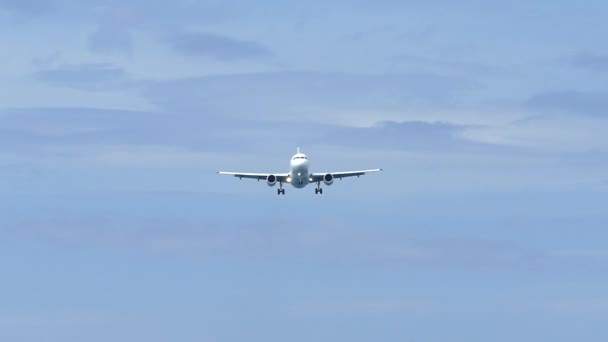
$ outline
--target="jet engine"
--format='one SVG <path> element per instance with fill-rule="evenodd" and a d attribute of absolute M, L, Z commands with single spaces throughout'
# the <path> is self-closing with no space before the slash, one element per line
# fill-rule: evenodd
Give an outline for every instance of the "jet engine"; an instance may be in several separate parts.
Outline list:
<path fill-rule="evenodd" d="M 323 178 L 324 183 L 329 186 L 329 185 L 333 184 L 334 180 L 334 176 L 332 174 L 328 173 L 329 174 L 325 174 Z"/>
<path fill-rule="evenodd" d="M 277 177 L 276 176 L 271 174 L 272 175 L 268 175 L 266 180 L 269 187 L 270 185 L 271 187 L 275 185 L 277 181 Z"/>

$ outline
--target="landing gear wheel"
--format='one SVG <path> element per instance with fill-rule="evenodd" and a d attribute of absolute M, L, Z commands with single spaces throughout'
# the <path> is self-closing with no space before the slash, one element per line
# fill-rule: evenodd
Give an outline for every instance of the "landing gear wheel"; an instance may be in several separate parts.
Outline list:
<path fill-rule="evenodd" d="M 277 189 L 277 194 L 280 195 L 284 195 L 285 193 L 285 189 Z"/>
<path fill-rule="evenodd" d="M 320 185 L 321 182 L 319 180 L 317 183 L 317 188 L 315 190 L 315 194 L 322 194 L 323 192 L 323 191 Z"/>

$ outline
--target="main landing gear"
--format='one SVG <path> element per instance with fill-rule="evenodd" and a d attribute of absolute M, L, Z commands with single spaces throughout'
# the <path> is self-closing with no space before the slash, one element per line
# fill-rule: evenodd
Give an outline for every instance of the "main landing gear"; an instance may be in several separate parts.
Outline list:
<path fill-rule="evenodd" d="M 285 189 L 283 189 L 282 182 L 278 183 L 280 184 L 280 188 L 278 189 L 277 190 L 277 194 L 280 195 L 285 195 Z"/>
<path fill-rule="evenodd" d="M 315 194 L 323 194 L 323 190 L 320 186 L 320 182 L 317 182 L 317 188 L 315 190 Z"/>

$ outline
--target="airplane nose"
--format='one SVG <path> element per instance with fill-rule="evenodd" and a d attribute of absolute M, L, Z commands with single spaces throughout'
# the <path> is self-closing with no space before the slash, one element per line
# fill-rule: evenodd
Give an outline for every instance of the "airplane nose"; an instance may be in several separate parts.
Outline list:
<path fill-rule="evenodd" d="M 291 162 L 292 169 L 293 168 L 297 168 L 308 167 L 308 160 L 304 159 L 293 159 Z"/>

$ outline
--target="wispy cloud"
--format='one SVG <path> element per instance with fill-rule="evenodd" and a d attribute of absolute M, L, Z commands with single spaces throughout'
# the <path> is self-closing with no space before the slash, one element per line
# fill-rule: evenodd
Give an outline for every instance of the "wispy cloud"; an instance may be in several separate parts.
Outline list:
<path fill-rule="evenodd" d="M 441 58 L 424 57 L 408 54 L 402 54 L 392 57 L 393 61 L 406 65 L 418 68 L 431 68 L 438 69 L 465 74 L 469 73 L 478 74 L 485 76 L 503 76 L 510 73 L 504 68 L 483 63 L 471 61 L 464 61 Z"/>
<path fill-rule="evenodd" d="M 154 164 L 197 165 L 205 158 L 201 153 L 235 151 L 256 151 L 278 143 L 309 146 L 316 145 L 369 149 L 435 152 L 459 152 L 463 153 L 480 152 L 506 152 L 505 148 L 492 144 L 496 141 L 475 140 L 461 134 L 475 127 L 439 122 L 432 123 L 415 121 L 393 122 L 384 122 L 368 127 L 352 127 L 327 123 L 298 123 L 299 130 L 293 131 L 291 121 L 276 122 L 250 119 L 223 117 L 220 110 L 206 113 L 194 111 L 132 111 L 84 108 L 23 108 L 0 110 L 0 137 L 6 152 L 33 153 L 37 150 L 72 155 L 78 159 L 80 154 L 87 155 L 89 161 L 94 156 L 109 163 L 124 164 L 150 163 Z"/>
<path fill-rule="evenodd" d="M 114 90 L 118 87 L 126 85 L 128 77 L 126 72 L 120 68 L 110 64 L 102 63 L 94 64 L 62 65 L 52 68 L 39 70 L 33 73 L 33 77 L 38 80 L 47 83 L 58 86 L 86 90 L 99 90 L 110 89 Z"/>
<path fill-rule="evenodd" d="M 608 55 L 603 54 L 599 54 L 587 52 L 581 52 L 565 59 L 570 66 L 580 69 L 590 71 L 600 72 L 604 72 L 608 71 Z"/>
<path fill-rule="evenodd" d="M 542 92 L 532 96 L 526 101 L 526 105 L 530 108 L 536 110 L 563 113 L 573 115 L 588 115 L 602 117 L 608 116 L 608 97 L 606 93 L 600 92 L 593 92 L 574 90 L 561 90 L 557 91 L 552 91 Z"/>
<path fill-rule="evenodd" d="M 457 134 L 463 138 L 482 143 L 528 148 L 551 152 L 582 153 L 593 151 L 608 151 L 608 141 L 603 133 L 608 125 L 608 120 L 601 118 L 566 116 L 537 116 L 503 125 L 490 126 L 466 127 Z"/>
<path fill-rule="evenodd" d="M 168 40 L 169 45 L 176 51 L 187 56 L 206 58 L 222 61 L 231 61 L 255 58 L 269 57 L 273 55 L 272 51 L 267 47 L 262 44 L 257 42 L 239 39 L 224 35 L 205 32 L 180 32 L 172 35 Z"/>
<path fill-rule="evenodd" d="M 180 168 L 186 166 L 217 165 L 217 161 L 220 156 L 216 154 L 209 154 L 177 147 L 158 145 L 102 145 L 80 151 L 81 162 L 102 166 L 134 166 L 153 167 Z"/>
<path fill-rule="evenodd" d="M 365 147 L 377 147 L 383 149 L 393 149 L 415 151 L 432 151 L 468 153 L 473 152 L 489 152 L 496 153 L 508 150 L 501 144 L 497 144 L 497 141 L 474 141 L 463 137 L 463 133 L 469 130 L 482 127 L 453 124 L 446 122 L 432 122 L 410 121 L 398 122 L 386 121 L 371 127 L 360 128 L 354 127 L 335 127 L 327 130 L 327 135 L 320 139 L 327 143 L 339 145 Z"/>
<path fill-rule="evenodd" d="M 231 117 L 252 118 L 258 121 L 300 121 L 349 125 L 359 125 L 363 119 L 367 125 L 389 120 L 398 121 L 422 119 L 425 115 L 419 113 L 426 109 L 427 115 L 432 109 L 453 104 L 456 96 L 477 88 L 475 82 L 457 77 L 426 73 L 384 74 L 358 74 L 331 72 L 299 71 L 286 71 L 214 75 L 170 80 L 152 81 L 145 85 L 144 95 L 152 102 L 165 109 L 196 110 L 202 112 L 216 112 L 225 113 Z M 428 114 L 425 119 L 433 121 L 438 120 Z"/>

